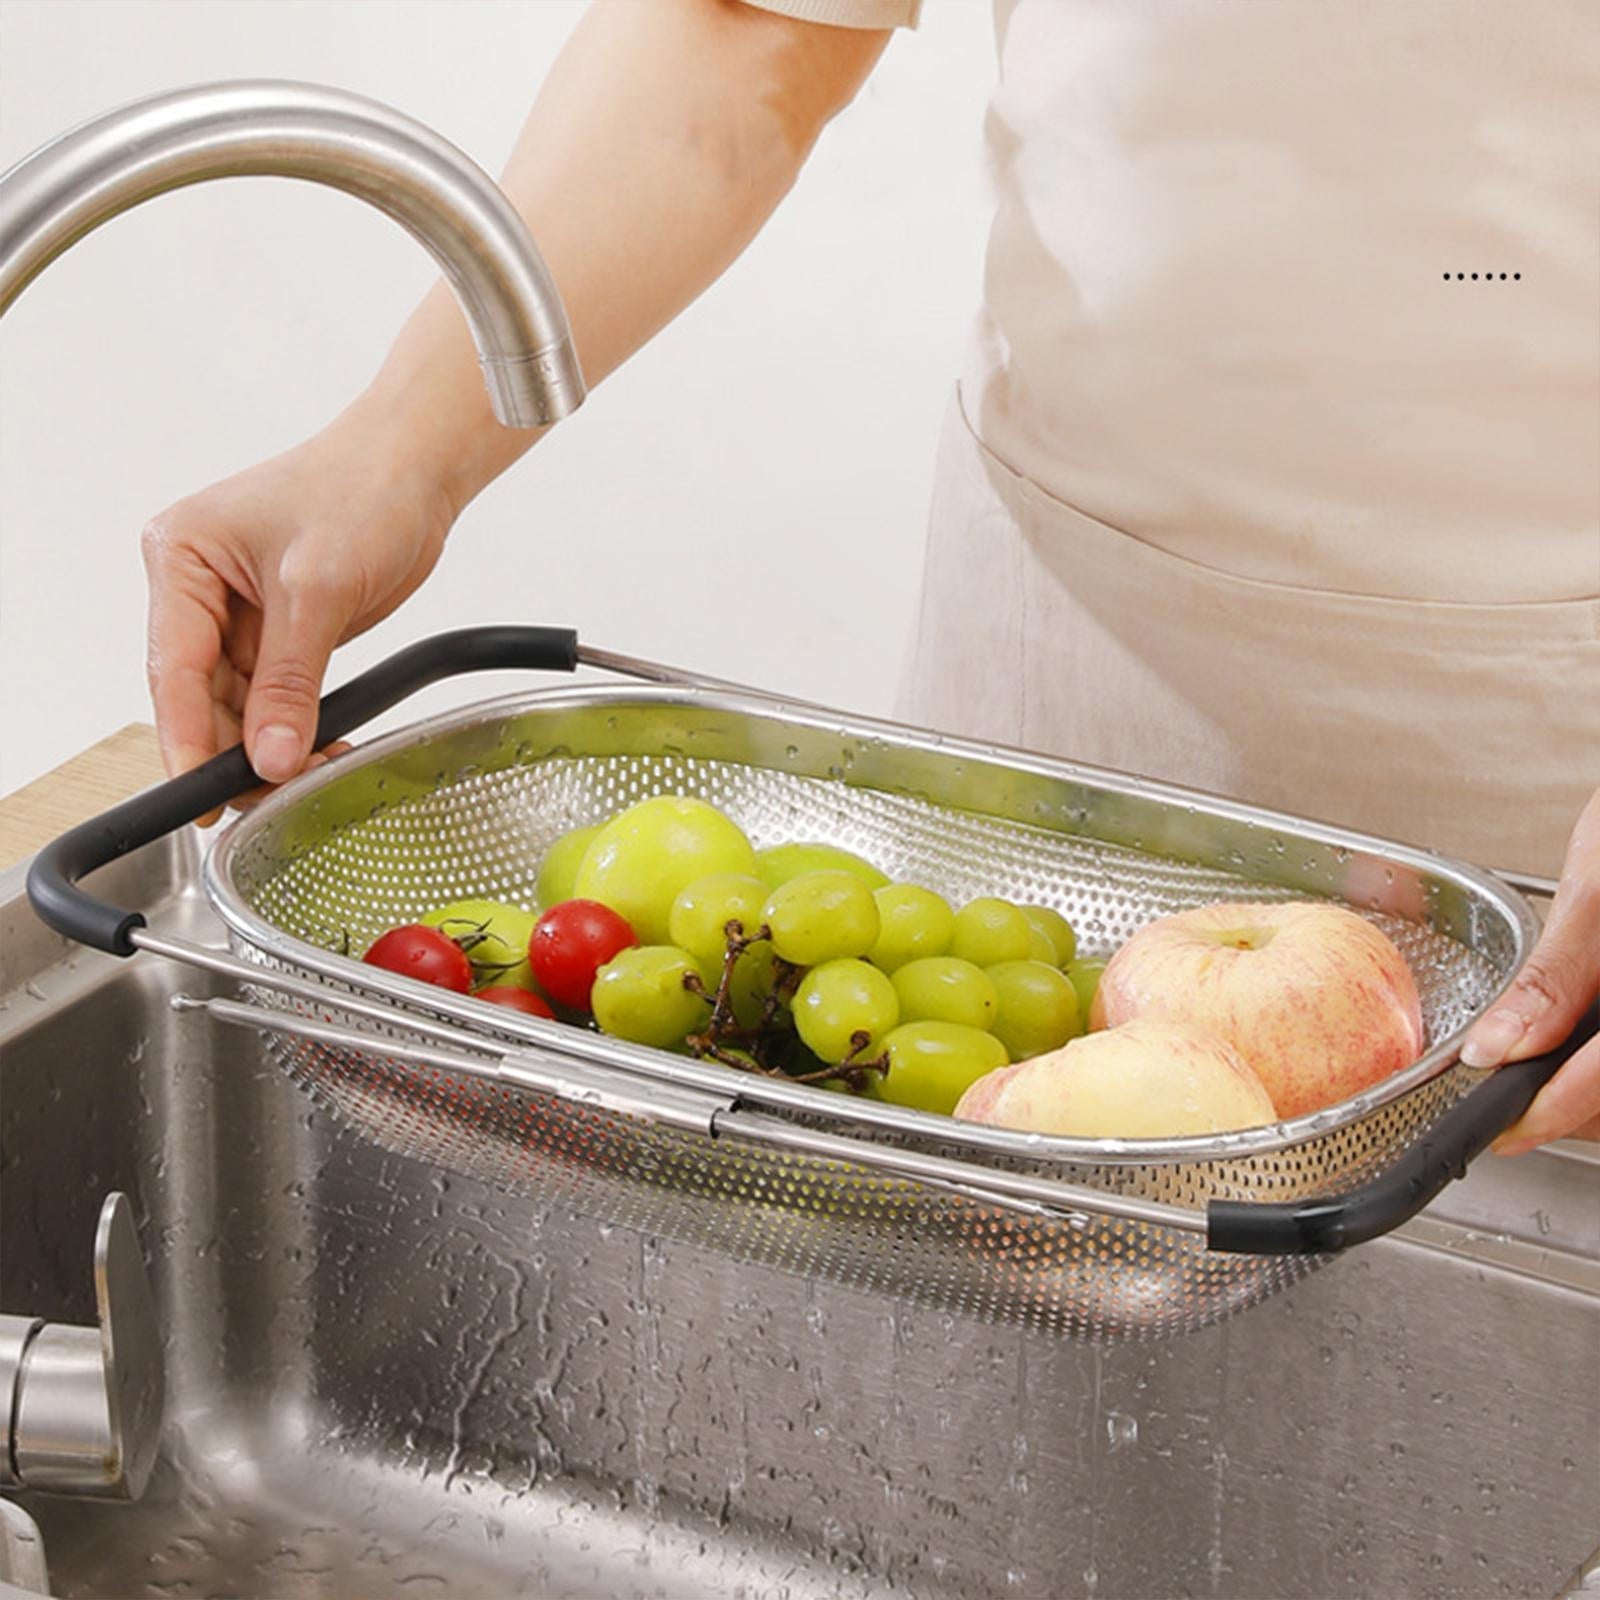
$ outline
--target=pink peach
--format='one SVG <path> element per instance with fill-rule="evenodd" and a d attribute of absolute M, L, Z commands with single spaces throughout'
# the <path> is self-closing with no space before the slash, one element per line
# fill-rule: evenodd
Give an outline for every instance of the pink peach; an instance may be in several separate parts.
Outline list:
<path fill-rule="evenodd" d="M 1200 1135 L 1266 1124 L 1274 1120 L 1274 1107 L 1262 1083 L 1225 1041 L 1194 1028 L 1153 1021 L 1139 1021 L 1079 1037 L 1057 1050 L 992 1072 L 970 1086 L 954 1110 L 958 1118 L 1017 1130 L 1076 1137 L 1138 1139 Z"/>
<path fill-rule="evenodd" d="M 1281 1120 L 1342 1101 L 1414 1061 L 1424 1047 L 1425 1033 L 1415 980 L 1403 956 L 1381 929 L 1349 909 L 1317 901 L 1268 904 L 1216 904 L 1163 917 L 1141 929 L 1114 955 L 1101 979 L 1094 1011 L 1111 1028 L 1138 1019 L 1162 1020 L 1204 1028 L 1230 1043 L 1264 1083 Z"/>

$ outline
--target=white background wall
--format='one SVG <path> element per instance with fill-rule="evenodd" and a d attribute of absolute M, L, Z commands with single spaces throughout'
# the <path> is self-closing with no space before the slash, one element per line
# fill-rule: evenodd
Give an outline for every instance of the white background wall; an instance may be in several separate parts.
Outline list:
<path fill-rule="evenodd" d="M 479 620 L 571 623 L 593 642 L 863 711 L 887 711 L 914 606 L 936 434 L 979 286 L 986 216 L 978 133 L 994 62 L 986 0 L 927 0 L 922 28 L 896 39 L 862 97 L 829 131 L 780 215 L 720 284 L 469 510 L 433 580 L 389 621 L 335 656 L 334 682 L 426 632 Z M 122 724 L 147 717 L 139 527 L 166 503 L 311 433 L 371 376 L 397 326 L 431 280 L 430 263 L 392 224 L 349 198 L 295 183 L 250 179 L 180 191 L 116 220 L 49 268 L 0 323 L 0 791 L 12 789 Z M 0 0 L 0 167 L 83 118 L 161 88 L 226 76 L 286 76 L 336 84 L 391 102 L 434 126 L 494 172 L 507 154 L 536 88 L 583 7 L 578 0 Z M 514 687 L 513 679 L 434 691 L 426 707 Z"/>

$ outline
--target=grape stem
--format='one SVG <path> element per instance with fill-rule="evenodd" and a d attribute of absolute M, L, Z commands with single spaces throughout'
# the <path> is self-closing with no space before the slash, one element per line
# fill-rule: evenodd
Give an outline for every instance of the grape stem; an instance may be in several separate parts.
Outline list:
<path fill-rule="evenodd" d="M 802 1082 L 843 1075 L 836 1069 L 794 1077 L 774 1062 L 771 1055 L 784 1032 L 776 1024 L 784 999 L 792 1000 L 804 969 L 774 956 L 774 988 L 765 998 L 755 1025 L 750 1028 L 739 1024 L 732 1004 L 732 984 L 738 960 L 754 945 L 771 939 L 770 928 L 764 924 L 747 937 L 741 920 L 734 918 L 723 925 L 726 945 L 721 971 L 714 991 L 697 972 L 685 973 L 683 987 L 708 1002 L 712 1008 L 704 1030 L 685 1039 L 697 1056 L 708 1057 L 741 1070 Z M 728 1049 L 731 1044 L 743 1049 L 744 1055 Z"/>
<path fill-rule="evenodd" d="M 789 1081 L 804 1084 L 839 1079 L 847 1083 L 853 1092 L 860 1093 L 866 1088 L 865 1072 L 874 1071 L 886 1071 L 887 1059 L 862 1062 L 854 1062 L 848 1059 L 840 1063 L 804 1074 L 789 1075 Z"/>
<path fill-rule="evenodd" d="M 866 1087 L 864 1074 L 870 1070 L 885 1075 L 889 1068 L 889 1060 L 886 1050 L 873 1059 L 859 1059 L 870 1046 L 872 1037 L 865 1031 L 859 1030 L 851 1035 L 852 1049 L 828 1075 L 844 1076 L 858 1093 Z"/>
<path fill-rule="evenodd" d="M 777 1076 L 784 1075 L 766 1059 L 768 1014 L 765 1008 L 759 1025 L 753 1029 L 739 1026 L 733 1011 L 731 993 L 734 971 L 739 959 L 750 946 L 771 935 L 764 924 L 753 936 L 745 937 L 742 922 L 731 918 L 723 928 L 726 944 L 722 968 L 715 991 L 710 990 L 697 972 L 686 973 L 682 981 L 685 989 L 709 1002 L 712 1009 L 704 1031 L 685 1040 L 698 1056 L 709 1056 L 727 1065 Z M 734 1040 L 747 1042 L 749 1059 L 732 1054 L 722 1048 L 725 1043 Z"/>
<path fill-rule="evenodd" d="M 790 1074 L 770 1058 L 781 1034 L 775 1022 L 785 998 L 792 1001 L 805 969 L 774 956 L 775 977 L 772 992 L 765 998 L 755 1027 L 741 1026 L 734 1013 L 731 996 L 734 970 L 740 958 L 753 945 L 771 938 L 770 929 L 764 924 L 748 938 L 739 919 L 729 919 L 723 930 L 727 942 L 722 969 L 714 991 L 696 971 L 684 974 L 683 988 L 710 1003 L 711 1011 L 704 1030 L 688 1036 L 685 1041 L 698 1058 L 709 1058 L 736 1069 L 803 1084 L 842 1080 L 857 1094 L 865 1090 L 867 1072 L 887 1073 L 889 1062 L 885 1052 L 872 1059 L 860 1059 L 871 1044 L 871 1034 L 859 1030 L 851 1036 L 851 1051 L 839 1063 L 802 1074 Z"/>
<path fill-rule="evenodd" d="M 764 1002 L 761 1018 L 763 1025 L 771 1024 L 784 1001 L 792 1002 L 805 970 L 795 964 L 774 956 L 775 975 L 773 989 Z"/>
<path fill-rule="evenodd" d="M 780 1069 L 767 1065 L 754 1056 L 741 1056 L 723 1048 L 721 1044 L 702 1035 L 691 1035 L 686 1041 L 699 1057 L 713 1059 L 725 1065 L 744 1071 L 775 1077 L 785 1076 Z"/>

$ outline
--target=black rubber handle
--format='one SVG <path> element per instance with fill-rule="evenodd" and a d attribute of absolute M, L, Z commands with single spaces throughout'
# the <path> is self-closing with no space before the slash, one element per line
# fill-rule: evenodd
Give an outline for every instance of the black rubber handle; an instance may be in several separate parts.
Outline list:
<path fill-rule="evenodd" d="M 1419 1212 L 1452 1180 L 1464 1176 L 1468 1164 L 1523 1115 L 1541 1088 L 1595 1034 L 1600 1016 L 1593 1007 L 1563 1043 L 1547 1053 L 1499 1069 L 1443 1114 L 1381 1177 L 1342 1197 L 1281 1203 L 1209 1202 L 1207 1246 L 1212 1250 L 1260 1254 L 1333 1253 L 1387 1233 Z"/>
<path fill-rule="evenodd" d="M 35 912 L 51 928 L 69 938 L 121 957 L 135 953 L 130 932 L 145 925 L 145 916 L 99 901 L 76 886 L 82 876 L 191 822 L 260 784 L 241 744 L 67 832 L 42 849 L 30 868 L 26 887 Z M 447 677 L 479 671 L 528 669 L 572 672 L 578 664 L 578 642 L 575 630 L 532 626 L 487 626 L 444 633 L 408 646 L 324 697 L 321 702 L 314 748 L 341 738 L 417 691 Z"/>

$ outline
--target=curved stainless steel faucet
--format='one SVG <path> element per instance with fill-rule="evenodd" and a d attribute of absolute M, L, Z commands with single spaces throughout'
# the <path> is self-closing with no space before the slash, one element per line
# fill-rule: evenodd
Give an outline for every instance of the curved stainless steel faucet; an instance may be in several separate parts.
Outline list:
<path fill-rule="evenodd" d="M 30 154 L 0 177 L 0 315 L 56 257 L 101 224 L 151 197 L 190 184 L 239 174 L 296 177 L 342 189 L 393 217 L 430 252 L 451 282 L 472 330 L 496 416 L 507 427 L 534 427 L 558 420 L 580 405 L 586 391 L 558 293 L 521 219 L 491 179 L 450 143 L 386 106 L 339 91 L 291 82 L 249 81 L 198 86 L 149 98 L 89 121 Z M 61 1327 L 30 1317 L 0 1317 L 0 1485 L 139 1497 L 154 1458 L 163 1409 L 161 1351 L 148 1284 L 126 1200 L 114 1195 L 103 1218 L 95 1259 L 102 1328 Z"/>
<path fill-rule="evenodd" d="M 250 174 L 299 178 L 345 190 L 394 218 L 433 255 L 453 286 L 472 330 L 495 414 L 505 426 L 529 428 L 558 420 L 580 405 L 586 391 L 559 296 L 521 218 L 489 177 L 454 146 L 409 117 L 363 97 L 310 84 L 253 80 L 202 85 L 150 97 L 91 120 L 37 150 L 0 176 L 0 315 L 49 263 L 100 224 L 155 195 L 209 179 Z"/>

